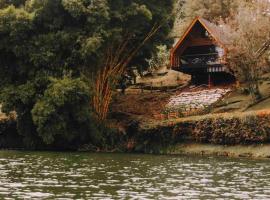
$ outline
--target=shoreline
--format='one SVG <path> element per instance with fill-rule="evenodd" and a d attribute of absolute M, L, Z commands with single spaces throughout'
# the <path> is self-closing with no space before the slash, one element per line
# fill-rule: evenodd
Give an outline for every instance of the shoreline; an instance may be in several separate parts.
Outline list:
<path fill-rule="evenodd" d="M 0 151 L 5 152 L 11 151 L 22 152 L 52 152 L 56 153 L 58 152 L 85 153 L 89 153 L 102 154 L 106 153 L 115 154 L 130 154 L 153 155 L 176 156 L 196 156 L 200 157 L 207 156 L 221 157 L 232 158 L 238 158 L 261 159 L 270 159 L 270 144 L 261 144 L 239 145 L 232 145 L 234 146 L 222 145 L 205 144 L 195 143 L 181 143 L 183 144 L 178 144 L 168 147 L 164 153 L 149 153 L 132 151 L 128 152 L 110 151 L 70 151 L 66 151 L 44 150 L 38 150 L 16 149 L 0 149 Z"/>
<path fill-rule="evenodd" d="M 241 158 L 262 159 L 270 159 L 270 144 L 261 144 L 239 145 L 232 145 L 234 146 L 222 145 L 205 144 L 195 143 L 187 143 L 185 144 L 177 144 L 168 148 L 167 155 L 184 155 L 209 156 L 225 157 L 232 158 Z"/>

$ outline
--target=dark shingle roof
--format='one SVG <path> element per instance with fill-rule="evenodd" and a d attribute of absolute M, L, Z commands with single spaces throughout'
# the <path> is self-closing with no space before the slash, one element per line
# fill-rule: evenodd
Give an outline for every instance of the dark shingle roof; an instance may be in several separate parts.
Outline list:
<path fill-rule="evenodd" d="M 172 48 L 172 53 L 174 53 L 182 43 L 195 24 L 198 22 L 202 24 L 203 27 L 207 29 L 207 30 L 212 36 L 216 41 L 218 43 L 222 46 L 224 47 L 229 44 L 230 44 L 228 35 L 223 29 L 221 26 L 218 26 L 212 23 L 205 19 L 200 17 L 196 17 L 190 25 L 189 27 L 183 35 L 179 40 L 177 44 Z"/>
<path fill-rule="evenodd" d="M 229 38 L 225 31 L 222 28 L 222 27 L 216 25 L 203 18 L 201 18 L 199 17 L 198 19 L 205 27 L 206 28 L 209 30 L 210 34 L 212 34 L 213 38 L 214 36 L 216 40 L 217 40 L 224 45 L 226 45 L 230 43 L 229 40 Z"/>

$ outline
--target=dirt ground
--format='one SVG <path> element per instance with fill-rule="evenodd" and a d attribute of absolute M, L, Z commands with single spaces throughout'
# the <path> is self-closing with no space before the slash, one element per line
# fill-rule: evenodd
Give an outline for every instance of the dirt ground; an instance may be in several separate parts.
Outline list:
<path fill-rule="evenodd" d="M 112 118 L 118 117 L 116 118 L 121 121 L 122 120 L 126 121 L 129 120 L 134 120 L 141 121 L 141 122 L 150 120 L 154 118 L 154 115 L 160 113 L 164 108 L 170 97 L 170 96 L 174 94 L 170 92 L 156 92 L 156 91 L 152 93 L 148 92 L 140 93 L 141 92 L 136 93 L 123 95 L 124 94 L 118 94 L 113 101 L 111 108 L 111 112 Z"/>
<path fill-rule="evenodd" d="M 137 78 L 137 85 L 134 85 L 127 89 L 125 95 L 121 94 L 118 90 L 118 94 L 115 96 L 111 105 L 110 115 L 110 119 L 112 119 L 118 123 L 126 124 L 133 120 L 141 122 L 150 121 L 154 119 L 154 115 L 159 114 L 163 111 L 170 97 L 176 93 L 175 89 L 167 89 L 170 87 L 176 88 L 180 88 L 187 84 L 190 80 L 190 76 L 186 75 L 182 73 L 171 70 L 165 68 L 161 68 L 161 69 L 152 74 L 153 75 L 149 77 Z M 154 88 L 153 90 L 142 90 L 139 85 L 150 86 Z"/>

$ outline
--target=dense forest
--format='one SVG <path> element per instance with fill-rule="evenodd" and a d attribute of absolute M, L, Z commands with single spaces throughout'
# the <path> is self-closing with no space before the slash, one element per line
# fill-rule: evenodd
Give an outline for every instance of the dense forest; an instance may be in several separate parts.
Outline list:
<path fill-rule="evenodd" d="M 237 72 L 255 71 L 258 63 L 267 62 L 268 53 L 258 62 L 251 62 L 258 59 L 256 54 L 248 50 L 260 48 L 269 36 L 269 9 L 267 12 L 265 5 L 266 1 L 238 1 L 228 0 L 224 1 L 216 0 L 202 1 L 166 0 L 0 0 L 0 74 L 2 111 L 7 114 L 14 114 L 15 110 L 17 131 L 27 148 L 38 148 L 46 146 L 61 146 L 77 148 L 81 145 L 88 144 L 102 148 L 107 145 L 113 145 L 115 139 L 119 139 L 116 132 L 106 125 L 106 117 L 114 91 L 122 74 L 135 67 L 140 73 L 148 69 L 150 59 L 160 51 L 160 45 L 166 45 L 169 50 L 173 44 L 173 39 L 180 36 L 189 22 L 196 16 L 201 16 L 213 22 L 221 24 L 228 31 L 232 33 L 233 44 L 230 59 Z M 250 80 L 250 87 L 255 90 L 259 74 L 253 75 L 240 73 L 239 77 Z M 259 91 L 254 91 L 257 96 Z"/>
<path fill-rule="evenodd" d="M 126 52 L 131 52 L 135 48 L 143 46 L 136 51 L 135 58 L 129 61 L 129 66 L 142 67 L 147 67 L 145 59 L 153 54 L 159 44 L 170 44 L 171 40 L 167 38 L 173 23 L 172 13 L 173 5 L 173 0 L 164 1 L 156 0 L 66 0 L 0 0 L 0 20 L 1 92 L 2 109 L 4 113 L 16 112 L 17 126 L 18 133 L 23 137 L 25 146 L 34 148 L 43 143 L 50 144 L 56 142 L 77 144 L 86 143 L 92 143 L 96 145 L 101 145 L 104 137 L 104 132 L 94 115 L 91 101 L 93 94 L 92 86 L 98 72 L 105 64 L 109 49 L 116 51 L 120 43 L 125 43 L 124 50 L 120 56 L 124 57 Z M 140 45 L 154 26 L 160 27 L 157 33 L 143 45 Z"/>

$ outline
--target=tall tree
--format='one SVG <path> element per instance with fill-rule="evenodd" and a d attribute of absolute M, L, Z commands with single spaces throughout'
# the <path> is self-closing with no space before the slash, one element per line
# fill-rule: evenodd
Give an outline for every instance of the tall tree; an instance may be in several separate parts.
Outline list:
<path fill-rule="evenodd" d="M 254 100 L 255 101 L 261 98 L 261 94 L 259 88 L 259 82 L 260 78 L 263 73 L 263 68 L 267 63 L 268 58 L 267 47 L 269 43 L 270 37 L 270 17 L 269 13 L 270 7 L 270 2 L 267 0 L 257 0 L 249 4 L 246 2 L 242 4 L 234 15 L 222 25 L 231 42 L 228 49 L 228 57 L 229 65 L 232 69 L 238 80 L 242 81 L 246 83 L 251 94 Z"/>
<path fill-rule="evenodd" d="M 198 0 L 194 1 L 186 0 L 178 0 L 177 4 L 175 5 L 177 9 L 177 17 L 175 23 L 173 34 L 176 37 L 180 37 L 183 32 L 193 19 L 198 16 L 202 17 L 214 23 L 216 23 L 221 20 L 228 18 L 231 14 L 235 12 L 238 7 L 240 1 L 230 0 Z"/>
<path fill-rule="evenodd" d="M 145 58 L 150 57 L 155 50 L 155 45 L 162 43 L 170 43 L 168 36 L 173 20 L 170 18 L 173 0 L 162 1 L 158 0 L 0 0 L 0 78 L 3 108 L 6 113 L 15 110 L 17 114 L 18 128 L 19 133 L 27 138 L 27 142 L 30 146 L 38 140 L 46 138 L 43 133 L 50 129 L 39 120 L 45 116 L 54 128 L 56 123 L 48 118 L 52 117 L 58 120 L 61 116 L 55 118 L 58 109 L 57 105 L 68 108 L 69 106 L 75 117 L 76 112 L 73 108 L 76 98 L 69 98 L 60 104 L 55 101 L 49 100 L 48 96 L 54 91 L 59 98 L 64 98 L 62 92 L 68 95 L 75 95 L 73 92 L 69 93 L 69 87 L 75 87 L 73 81 L 61 80 L 67 76 L 71 79 L 81 78 L 80 81 L 86 81 L 82 78 L 94 74 L 103 66 L 107 55 L 108 49 L 112 49 L 128 38 L 127 48 L 131 49 L 139 45 L 154 25 L 164 19 L 168 19 L 155 37 L 150 40 L 138 53 L 130 63 L 136 66 L 145 65 Z M 41 109 L 42 105 L 55 109 L 48 114 L 45 109 Z M 64 88 L 54 90 L 55 79 L 62 83 L 56 86 Z M 55 135 L 47 136 L 46 142 L 51 143 Z M 50 107 L 46 104 L 57 104 Z M 87 121 L 80 121 L 81 124 Z"/>

